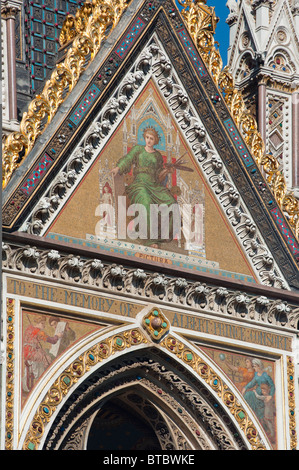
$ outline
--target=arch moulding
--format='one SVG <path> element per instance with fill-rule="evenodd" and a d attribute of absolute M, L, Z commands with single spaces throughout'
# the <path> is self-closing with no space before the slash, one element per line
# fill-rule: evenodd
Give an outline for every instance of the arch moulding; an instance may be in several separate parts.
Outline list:
<path fill-rule="evenodd" d="M 153 352 L 159 357 L 163 356 L 166 366 L 171 361 L 175 366 L 174 370 L 180 371 L 184 369 L 183 376 L 180 372 L 171 387 L 177 382 L 181 383 L 185 390 L 193 383 L 197 384 L 195 390 L 205 389 L 213 399 L 216 407 L 220 407 L 238 431 L 246 447 L 253 450 L 269 448 L 266 437 L 239 393 L 213 362 L 186 339 L 172 332 L 167 320 L 159 309 L 154 308 L 144 315 L 144 311 L 139 316 L 140 324 L 122 326 L 104 333 L 97 333 L 96 337 L 90 338 L 81 349 L 71 352 L 64 366 L 53 365 L 57 371 L 54 375 L 48 374 L 37 389 L 46 390 L 45 394 L 37 393 L 31 411 L 24 420 L 23 430 L 20 436 L 18 449 L 29 450 L 41 450 L 49 432 L 62 407 L 87 379 L 97 372 L 105 370 L 116 360 L 120 361 L 127 371 L 127 376 L 130 369 L 125 359 L 133 353 L 149 358 L 148 352 Z M 156 406 L 163 402 L 162 392 L 154 380 L 150 380 L 142 375 L 137 378 L 134 374 L 135 380 L 126 383 L 124 388 L 143 387 L 147 395 L 155 398 Z M 159 380 L 166 370 L 159 360 L 150 360 L 146 366 L 146 370 L 153 369 L 153 363 L 161 371 L 158 372 Z M 173 395 L 169 388 L 164 397 L 164 403 L 161 409 L 165 409 L 165 404 Z M 152 328 L 153 320 L 160 321 L 160 333 L 154 335 L 157 330 Z M 117 389 L 113 386 L 111 390 L 106 391 L 99 399 L 115 394 Z M 175 373 L 171 372 L 166 383 L 170 385 Z M 201 400 L 200 395 L 196 401 L 193 388 L 192 395 L 197 404 Z M 200 444 L 201 437 L 198 441 L 198 449 L 206 446 Z M 217 422 L 216 414 L 213 419 Z M 196 449 L 196 440 L 193 448 Z M 202 434 L 197 431 L 198 436 Z M 226 429 L 224 420 L 223 424 Z"/>

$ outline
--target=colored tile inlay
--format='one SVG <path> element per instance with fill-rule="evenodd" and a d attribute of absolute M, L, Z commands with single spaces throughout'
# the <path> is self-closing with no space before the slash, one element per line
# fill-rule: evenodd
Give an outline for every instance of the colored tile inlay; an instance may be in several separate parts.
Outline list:
<path fill-rule="evenodd" d="M 179 37 L 193 64 L 195 68 L 199 73 L 201 77 L 206 76 L 207 76 L 207 72 L 194 46 L 191 42 L 185 29 L 184 28 L 179 31 L 178 32 Z"/>
<path fill-rule="evenodd" d="M 38 182 L 45 173 L 47 169 L 53 162 L 53 160 L 49 155 L 45 154 L 40 160 L 21 188 L 20 188 L 25 194 L 30 195 L 30 194 L 35 187 L 37 182 Z"/>
<path fill-rule="evenodd" d="M 86 113 L 97 97 L 100 93 L 100 91 L 97 87 L 97 86 L 93 84 L 85 96 L 80 102 L 73 113 L 70 117 L 70 119 L 74 124 L 78 125 L 83 117 L 87 114 Z"/>
<path fill-rule="evenodd" d="M 139 36 L 145 25 L 145 23 L 139 18 L 137 18 L 131 28 L 119 44 L 115 52 L 120 58 L 123 58 L 127 53 L 137 38 Z"/>
<path fill-rule="evenodd" d="M 281 213 L 277 207 L 271 209 L 271 212 L 274 217 L 274 219 L 278 226 L 287 243 L 290 247 L 294 255 L 299 259 L 299 246 L 293 234 L 289 228 L 286 224 Z"/>
<path fill-rule="evenodd" d="M 228 120 L 224 121 L 224 124 L 231 136 L 235 146 L 246 167 L 250 167 L 253 163 L 253 159 L 249 154 L 232 120 L 228 119 Z"/>

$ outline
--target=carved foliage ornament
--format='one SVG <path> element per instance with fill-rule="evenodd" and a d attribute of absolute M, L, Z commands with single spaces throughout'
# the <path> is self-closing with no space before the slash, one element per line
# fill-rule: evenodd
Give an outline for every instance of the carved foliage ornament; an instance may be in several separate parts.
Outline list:
<path fill-rule="evenodd" d="M 23 161 L 33 147 L 37 138 L 52 119 L 60 105 L 75 86 L 86 67 L 86 58 L 90 57 L 90 62 L 99 50 L 102 42 L 106 35 L 111 32 L 118 22 L 127 5 L 127 0 L 93 0 L 93 16 L 87 16 L 86 8 L 82 7 L 78 16 L 81 21 L 82 26 L 79 33 L 74 40 L 71 47 L 67 52 L 66 58 L 62 63 L 57 65 L 50 78 L 46 83 L 42 93 L 36 96 L 30 104 L 27 112 L 24 113 L 20 126 L 20 131 L 9 134 L 3 144 L 2 165 L 2 184 L 5 188 L 14 171 Z"/>
<path fill-rule="evenodd" d="M 63 372 L 51 386 L 39 406 L 32 421 L 23 446 L 23 450 L 37 450 L 41 439 L 44 434 L 45 428 L 52 418 L 53 414 L 65 396 L 69 393 L 72 388 L 92 367 L 113 355 L 117 352 L 138 344 L 147 343 L 146 338 L 136 329 L 125 332 L 121 334 L 115 335 L 97 344 L 74 360 L 70 366 L 66 368 Z"/>
<path fill-rule="evenodd" d="M 109 24 L 112 18 L 112 28 L 115 27 L 124 9 L 129 2 L 128 0 L 120 1 L 115 1 L 111 0 L 107 1 L 91 0 L 93 1 L 86 1 L 77 11 L 75 15 L 68 15 L 63 24 L 59 39 L 60 45 L 62 46 L 73 40 L 78 35 L 88 31 L 90 17 L 96 14 L 96 9 L 100 4 L 101 8 L 101 15 L 98 19 L 98 24 Z"/>
<path fill-rule="evenodd" d="M 277 160 L 273 155 L 265 155 L 265 146 L 260 133 L 259 134 L 256 121 L 252 115 L 246 110 L 245 105 L 241 92 L 236 89 L 233 77 L 227 66 L 223 68 L 222 60 L 219 52 L 215 45 L 214 35 L 216 23 L 217 23 L 214 8 L 206 7 L 206 0 L 178 0 L 183 7 L 182 14 L 187 24 L 188 30 L 194 41 L 203 59 L 215 82 L 219 88 L 235 121 L 239 128 L 246 143 L 259 166 L 266 172 L 268 183 L 281 209 L 285 214 L 297 240 L 299 240 L 299 201 L 287 188 L 287 184 L 280 165 Z"/>
<path fill-rule="evenodd" d="M 7 184 L 13 172 L 22 162 L 34 145 L 37 138 L 43 131 L 47 123 L 51 121 L 57 110 L 66 97 L 65 89 L 69 93 L 77 82 L 85 66 L 86 57 L 90 54 L 91 61 L 99 49 L 107 31 L 110 26 L 115 27 L 128 3 L 124 0 L 93 0 L 92 4 L 88 2 L 79 9 L 75 17 L 71 17 L 67 19 L 62 31 L 61 42 L 65 43 L 75 36 L 72 46 L 68 51 L 65 61 L 57 66 L 45 86 L 43 92 L 34 99 L 29 106 L 28 112 L 24 114 L 20 127 L 20 131 L 10 134 L 4 143 L 3 151 L 2 178 L 4 188 Z M 257 127 L 256 121 L 245 108 L 245 104 L 241 92 L 236 90 L 233 78 L 227 67 L 222 70 L 223 64 L 219 51 L 215 46 L 214 34 L 216 26 L 218 20 L 212 7 L 206 6 L 206 0 L 178 0 L 183 7 L 182 13 L 189 31 L 207 67 L 220 90 L 236 123 L 239 127 L 245 140 L 257 162 L 266 173 L 268 183 L 281 209 L 285 214 L 297 240 L 299 240 L 299 202 L 287 188 L 286 180 L 276 159 L 273 155 L 264 155 L 265 146 Z"/>
<path fill-rule="evenodd" d="M 2 264 L 4 272 L 13 272 L 50 278 L 59 281 L 66 281 L 76 285 L 87 285 L 114 292 L 139 296 L 147 300 L 152 299 L 194 309 L 212 312 L 230 317 L 241 318 L 262 324 L 289 328 L 293 331 L 297 329 L 299 317 L 299 309 L 298 305 L 289 304 L 281 299 L 273 299 L 260 295 L 252 295 L 245 292 L 230 290 L 221 286 L 210 285 L 181 278 L 175 278 L 157 273 L 146 272 L 142 269 L 128 268 L 118 265 L 105 263 L 98 259 L 88 259 L 72 255 L 60 253 L 56 250 L 41 250 L 35 247 L 20 247 L 2 243 Z M 152 339 L 159 340 L 169 331 L 169 323 L 157 308 L 150 312 L 144 320 L 144 327 Z"/>
<path fill-rule="evenodd" d="M 51 386 L 46 394 L 39 404 L 37 408 L 23 444 L 23 450 L 34 450 L 38 449 L 47 427 L 52 420 L 55 412 L 65 397 L 71 393 L 76 383 L 82 380 L 86 374 L 103 361 L 109 358 L 117 352 L 121 350 L 126 350 L 136 345 L 140 345 L 148 342 L 138 329 L 133 329 L 110 337 L 92 347 L 84 352 L 67 367 Z M 230 410 L 230 412 L 235 418 L 247 439 L 252 449 L 257 450 L 264 450 L 265 448 L 255 426 L 249 417 L 246 411 L 240 404 L 234 394 L 224 382 L 210 366 L 196 353 L 190 351 L 183 342 L 177 340 L 176 338 L 167 336 L 160 345 L 168 351 L 168 352 L 192 367 L 197 374 L 218 396 L 225 408 Z"/>
<path fill-rule="evenodd" d="M 189 349 L 184 343 L 169 335 L 161 342 L 164 347 L 178 358 L 189 365 L 214 391 L 234 416 L 240 427 L 244 432 L 253 450 L 265 450 L 264 444 L 261 441 L 255 426 L 244 409 L 238 401 L 237 398 L 223 381 L 211 367 L 195 353 Z"/>
<path fill-rule="evenodd" d="M 188 437 L 192 436 L 191 441 L 196 441 L 202 450 L 211 450 L 215 448 L 212 443 L 216 444 L 217 449 L 225 450 L 244 449 L 244 444 L 236 428 L 228 418 L 226 411 L 219 407 L 215 408 L 214 399 L 207 397 L 207 388 L 197 382 L 195 387 L 177 375 L 173 367 L 166 366 L 147 353 L 143 356 L 138 355 L 135 360 L 128 361 L 124 359 L 115 364 L 105 366 L 105 375 L 103 371 L 98 378 L 87 379 L 77 399 L 72 401 L 63 414 L 56 420 L 52 434 L 47 439 L 46 450 L 58 450 L 57 442 L 62 442 L 61 436 L 71 435 L 63 449 L 72 448 L 78 449 L 77 438 L 84 423 L 86 414 L 82 413 L 83 409 L 90 410 L 101 398 L 99 391 L 100 385 L 102 397 L 135 382 L 137 377 L 139 387 L 134 392 L 130 390 L 121 395 L 121 401 L 137 409 L 138 414 L 141 414 L 146 421 L 150 422 L 159 440 L 163 450 L 189 450 L 190 446 Z M 153 392 L 163 403 L 164 414 L 148 409 L 151 402 L 156 404 L 152 394 L 148 395 L 147 391 Z M 175 416 L 180 419 L 175 423 L 166 412 L 168 407 L 179 413 Z M 180 429 L 183 420 L 191 434 L 187 435 Z M 69 430 L 75 428 L 75 432 L 70 435 Z M 184 395 L 184 404 L 180 399 Z M 192 412 L 188 412 L 191 406 Z M 225 420 L 220 418 L 225 416 Z"/>
<path fill-rule="evenodd" d="M 162 47 L 157 41 L 152 41 L 135 62 L 132 68 L 119 84 L 117 93 L 101 110 L 79 145 L 73 152 L 68 161 L 54 180 L 21 228 L 21 231 L 25 231 L 35 235 L 43 235 L 50 225 L 52 221 L 82 177 L 85 171 L 98 155 L 99 150 L 113 132 L 128 107 L 129 102 L 148 79 L 152 76 L 165 98 L 194 155 L 206 176 L 209 184 L 223 208 L 237 237 L 244 248 L 250 262 L 263 283 L 270 286 L 285 288 L 286 284 L 274 260 L 270 264 L 270 255 L 254 222 L 247 213 L 241 196 L 237 190 L 216 151 L 211 149 L 207 139 L 207 134 L 193 108 L 186 92 L 179 84 L 169 61 Z M 156 287 L 158 291 L 161 286 L 157 284 Z M 153 75 L 147 72 L 151 70 Z"/>

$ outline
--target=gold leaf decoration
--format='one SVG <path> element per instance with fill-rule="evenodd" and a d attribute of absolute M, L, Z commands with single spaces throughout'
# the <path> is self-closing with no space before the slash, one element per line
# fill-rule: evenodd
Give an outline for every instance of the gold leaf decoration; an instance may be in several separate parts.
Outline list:
<path fill-rule="evenodd" d="M 27 112 L 23 116 L 19 132 L 14 132 L 7 137 L 3 144 L 2 161 L 2 184 L 4 189 L 8 183 L 12 174 L 24 160 L 32 148 L 36 140 L 54 116 L 58 108 L 76 84 L 85 67 L 86 57 L 90 54 L 89 61 L 93 60 L 101 45 L 107 31 L 111 31 L 116 25 L 130 0 L 93 0 L 85 3 L 77 12 L 75 16 L 69 15 L 64 22 L 60 37 L 60 44 L 65 45 L 71 41 L 73 42 L 63 63 L 57 65 L 50 78 L 46 83 L 43 92 L 32 101 Z M 267 182 L 282 211 L 286 216 L 297 240 L 299 240 L 299 202 L 293 194 L 287 190 L 286 180 L 279 165 L 273 165 L 270 174 L 268 171 L 271 155 L 265 157 L 265 146 L 255 120 L 245 109 L 245 105 L 241 92 L 236 89 L 233 78 L 227 66 L 223 68 L 222 60 L 214 36 L 218 20 L 213 7 L 206 6 L 206 0 L 177 0 L 183 8 L 181 12 L 185 20 L 188 30 L 194 41 L 203 60 L 224 98 L 233 118 L 240 129 L 241 133 L 258 165 L 268 174 Z"/>
<path fill-rule="evenodd" d="M 292 357 L 287 357 L 287 364 L 288 386 L 288 394 L 289 416 L 289 422 L 290 440 L 291 450 L 297 450 L 297 442 L 296 419 L 296 414 L 295 391 L 295 369 L 294 362 Z"/>
<path fill-rule="evenodd" d="M 51 420 L 53 415 L 64 398 L 72 392 L 75 384 L 80 380 L 94 367 L 99 366 L 102 362 L 121 350 L 126 350 L 142 344 L 147 344 L 148 342 L 143 333 L 136 328 L 109 337 L 103 342 L 99 341 L 96 345 L 79 355 L 61 374 L 48 389 L 42 400 L 39 404 L 28 431 L 23 446 L 23 450 L 37 450 L 39 446 L 47 425 Z"/>
<path fill-rule="evenodd" d="M 5 419 L 6 417 L 4 434 L 5 438 L 5 450 L 13 450 L 14 428 L 14 407 L 15 395 L 14 391 L 15 371 L 15 354 L 14 350 L 15 344 L 15 327 L 14 323 L 15 319 L 15 300 L 10 298 L 6 300 L 7 315 L 6 313 L 7 329 L 6 358 L 6 393 L 5 391 L 6 398 Z"/>
<path fill-rule="evenodd" d="M 254 450 L 265 450 L 265 447 L 261 440 L 257 430 L 246 411 L 241 405 L 234 394 L 217 374 L 199 355 L 192 351 L 182 342 L 172 336 L 167 336 L 160 344 L 180 360 L 188 364 L 197 374 L 201 379 L 205 381 L 210 388 L 217 394 L 223 406 L 229 410 L 231 414 L 235 417 L 240 427 L 244 433 L 253 451 Z"/>
<path fill-rule="evenodd" d="M 52 73 L 51 78 L 47 81 L 41 94 L 36 96 L 29 105 L 28 111 L 24 113 L 20 125 L 20 130 L 10 134 L 4 139 L 2 157 L 2 185 L 4 189 L 7 185 L 12 174 L 24 160 L 33 147 L 38 137 L 44 130 L 55 114 L 60 105 L 75 86 L 86 67 L 86 60 L 92 61 L 99 50 L 103 40 L 116 26 L 129 1 L 125 0 L 93 0 L 93 2 L 86 2 L 77 12 L 75 17 L 67 17 L 63 26 L 60 40 L 63 44 L 73 39 L 73 43 L 66 53 L 66 57 L 62 63 L 58 64 Z"/>
<path fill-rule="evenodd" d="M 184 18 L 189 32 L 206 66 L 224 98 L 229 110 L 253 156 L 260 167 L 267 176 L 266 180 L 278 204 L 285 215 L 297 240 L 299 240 L 299 202 L 292 192 L 288 191 L 286 181 L 279 163 L 272 155 L 265 155 L 265 146 L 254 117 L 250 115 L 246 109 L 242 93 L 236 89 L 233 77 L 227 66 L 223 68 L 222 60 L 216 47 L 217 43 L 214 38 L 217 21 L 214 8 L 206 5 L 206 0 L 177 0 L 183 8 L 182 15 Z"/>

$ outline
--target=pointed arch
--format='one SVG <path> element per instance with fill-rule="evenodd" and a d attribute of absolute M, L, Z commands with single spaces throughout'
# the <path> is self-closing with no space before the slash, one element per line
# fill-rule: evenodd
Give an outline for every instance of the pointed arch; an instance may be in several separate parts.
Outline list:
<path fill-rule="evenodd" d="M 277 68 L 281 73 L 281 71 L 287 73 L 292 73 L 292 74 L 296 72 L 296 66 L 293 59 L 288 51 L 284 48 L 279 45 L 278 46 L 276 45 L 273 49 L 269 55 L 266 66 Z"/>
<path fill-rule="evenodd" d="M 200 434 L 196 436 L 186 438 L 194 448 L 206 448 L 210 446 L 217 448 L 224 446 L 242 448 L 263 449 L 268 447 L 267 440 L 249 409 L 232 385 L 210 361 L 190 343 L 174 334 L 168 334 L 159 342 L 153 342 L 139 326 L 126 325 L 102 335 L 98 334 L 70 357 L 66 367 L 53 366 L 57 372 L 46 381 L 40 385 L 40 390 L 46 390 L 44 396 L 38 395 L 32 408 L 32 413 L 28 415 L 20 441 L 20 447 L 24 450 L 42 449 L 49 433 L 55 434 L 61 427 L 58 423 L 62 415 L 65 422 L 67 415 L 66 411 L 74 408 L 82 414 L 84 399 L 87 400 L 86 411 L 93 405 L 107 401 L 107 397 L 123 394 L 123 389 L 143 387 L 155 407 L 162 410 L 168 402 L 167 419 L 174 422 L 185 420 L 185 429 L 192 428 Z M 206 414 L 204 421 L 209 421 L 209 429 L 215 429 L 209 437 L 201 418 Z M 153 374 L 150 380 L 143 374 L 146 370 Z M 202 434 L 210 443 L 200 444 Z M 164 388 L 158 387 L 160 380 L 165 377 Z M 70 420 L 70 425 L 78 419 L 73 416 Z M 182 389 L 185 395 L 186 405 L 182 397 Z M 220 433 L 222 437 L 218 442 L 216 437 Z M 115 380 L 121 384 L 116 387 Z M 168 404 L 176 397 L 173 404 Z M 96 396 L 93 392 L 97 388 Z M 173 415 L 175 409 L 175 420 Z"/>
<path fill-rule="evenodd" d="M 236 64 L 237 69 L 236 70 L 236 79 L 238 83 L 247 78 L 246 77 L 246 76 L 250 77 L 249 76 L 251 72 L 256 66 L 256 60 L 255 56 L 254 51 L 250 49 L 246 49 L 246 51 L 242 52 L 240 55 Z M 247 69 L 248 66 L 248 71 Z"/>

